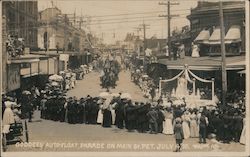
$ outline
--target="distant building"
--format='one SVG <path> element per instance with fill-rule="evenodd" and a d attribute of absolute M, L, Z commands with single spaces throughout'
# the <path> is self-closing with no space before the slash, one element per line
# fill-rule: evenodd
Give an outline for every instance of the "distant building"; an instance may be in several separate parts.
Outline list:
<path fill-rule="evenodd" d="M 39 11 L 39 16 L 38 41 L 38 45 L 39 49 L 44 50 L 76 51 L 77 52 L 84 51 L 84 42 L 86 39 L 86 35 L 84 31 L 82 29 L 74 27 L 70 21 L 69 16 L 68 18 L 67 14 L 62 14 L 61 10 L 56 7 L 52 8 L 48 8 L 40 12 Z"/>
<path fill-rule="evenodd" d="M 137 53 L 139 55 L 143 55 L 143 40 L 140 39 L 139 36 L 137 36 L 131 33 L 128 33 L 125 38 L 123 45 L 123 47 L 127 52 L 128 53 Z"/>

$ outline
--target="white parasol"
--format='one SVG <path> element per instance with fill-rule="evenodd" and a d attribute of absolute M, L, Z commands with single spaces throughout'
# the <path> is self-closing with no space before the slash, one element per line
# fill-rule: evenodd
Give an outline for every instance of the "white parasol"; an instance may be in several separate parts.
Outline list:
<path fill-rule="evenodd" d="M 49 77 L 49 80 L 56 81 L 62 81 L 63 79 L 63 77 L 56 74 L 52 75 Z"/>
<path fill-rule="evenodd" d="M 54 81 L 51 83 L 51 86 L 59 86 L 59 83 Z"/>
<path fill-rule="evenodd" d="M 146 78 L 150 76 L 147 75 L 143 75 L 142 77 Z"/>
<path fill-rule="evenodd" d="M 132 99 L 131 95 L 128 93 L 122 93 L 121 95 L 121 99 Z"/>
<path fill-rule="evenodd" d="M 98 95 L 100 96 L 98 97 L 105 98 L 112 96 L 107 92 L 102 92 Z"/>
<path fill-rule="evenodd" d="M 112 93 L 111 96 L 114 97 L 119 97 L 121 95 L 118 93 Z"/>
<path fill-rule="evenodd" d="M 60 71 L 59 74 L 61 75 L 66 73 L 64 71 Z"/>
<path fill-rule="evenodd" d="M 27 95 L 31 94 L 31 92 L 30 91 L 24 90 L 22 93 L 22 94 Z"/>

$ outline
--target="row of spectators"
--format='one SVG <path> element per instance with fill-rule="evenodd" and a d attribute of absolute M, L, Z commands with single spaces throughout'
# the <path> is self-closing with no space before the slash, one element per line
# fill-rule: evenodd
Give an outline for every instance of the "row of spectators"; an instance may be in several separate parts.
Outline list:
<path fill-rule="evenodd" d="M 212 135 L 216 135 L 216 140 L 227 143 L 234 141 L 244 143 L 244 136 L 241 136 L 245 126 L 244 122 L 245 114 L 245 109 L 244 104 L 232 105 L 229 104 L 224 108 L 219 105 L 218 107 L 211 106 L 198 108 L 187 108 L 185 104 L 177 105 L 172 104 L 168 107 L 164 107 L 161 101 L 151 103 L 133 102 L 128 99 L 121 99 L 120 96 L 109 99 L 98 97 L 94 97 L 88 96 L 85 98 L 78 99 L 74 97 L 71 97 L 67 99 L 64 96 L 60 95 L 48 96 L 44 96 L 41 102 L 41 118 L 73 124 L 100 124 L 104 127 L 111 127 L 112 124 L 121 129 L 125 128 L 129 131 L 147 132 L 154 133 L 174 134 L 173 130 L 175 123 L 177 117 L 181 118 L 181 123 L 183 127 L 183 138 L 187 139 L 191 137 L 196 138 L 200 137 L 200 142 L 206 142 L 206 138 Z M 202 125 L 204 125 L 203 129 L 199 128 L 201 124 L 200 119 L 203 114 L 206 120 Z"/>

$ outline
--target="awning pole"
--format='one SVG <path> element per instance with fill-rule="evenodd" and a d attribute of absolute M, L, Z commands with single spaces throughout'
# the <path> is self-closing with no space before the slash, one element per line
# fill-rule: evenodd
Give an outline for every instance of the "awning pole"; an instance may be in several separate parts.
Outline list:
<path fill-rule="evenodd" d="M 162 79 L 161 81 L 162 78 L 160 76 L 159 85 L 159 97 L 161 97 L 161 83 Z"/>
<path fill-rule="evenodd" d="M 214 78 L 212 78 L 212 101 L 214 101 L 215 93 L 214 82 Z"/>

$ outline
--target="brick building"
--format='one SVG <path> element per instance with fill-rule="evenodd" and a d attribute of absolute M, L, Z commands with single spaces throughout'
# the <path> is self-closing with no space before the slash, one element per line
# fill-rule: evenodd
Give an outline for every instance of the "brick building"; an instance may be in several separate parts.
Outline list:
<path fill-rule="evenodd" d="M 31 49 L 36 49 L 37 47 L 37 27 L 38 7 L 38 2 L 36 1 L 5 1 L 3 2 L 2 3 L 2 13 L 4 17 L 5 15 L 6 21 L 6 33 L 12 35 L 17 35 L 18 38 L 24 38 L 25 40 L 25 47 L 29 47 Z"/>

